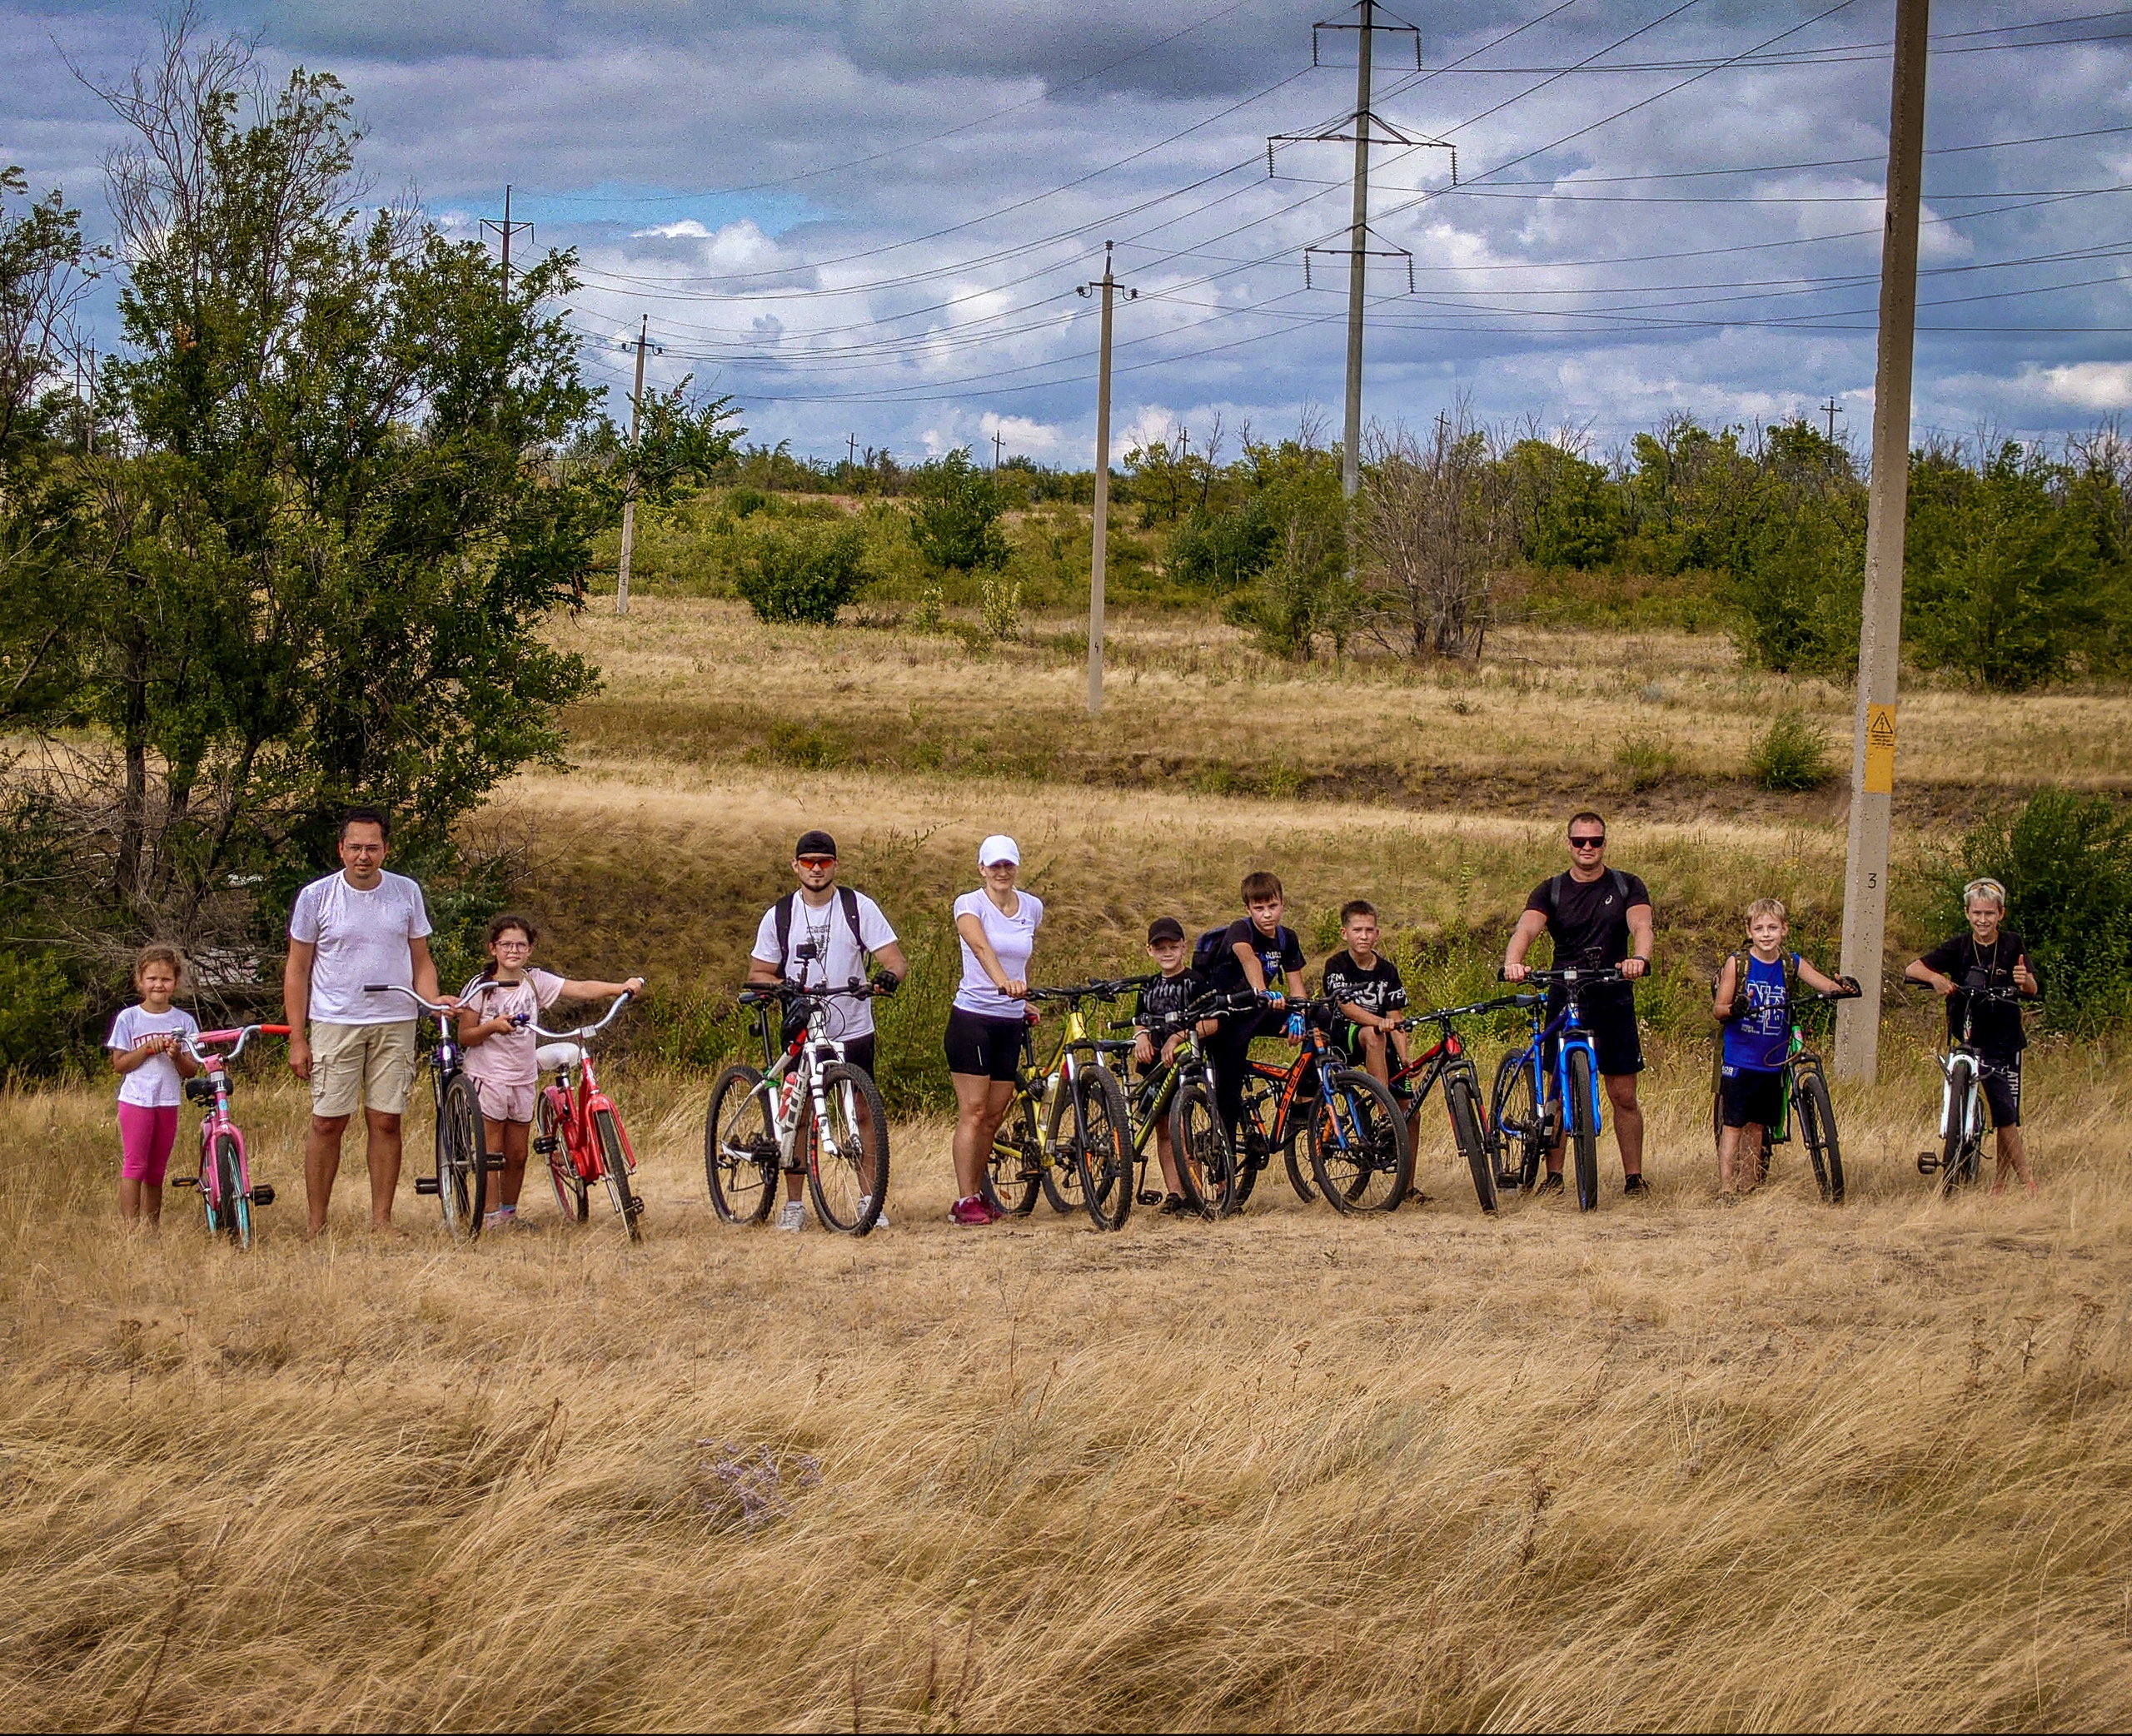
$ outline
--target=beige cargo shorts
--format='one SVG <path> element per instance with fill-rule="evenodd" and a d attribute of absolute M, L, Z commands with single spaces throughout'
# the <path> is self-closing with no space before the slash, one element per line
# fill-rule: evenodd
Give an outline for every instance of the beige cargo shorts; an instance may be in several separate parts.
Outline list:
<path fill-rule="evenodd" d="M 313 1115 L 328 1119 L 352 1116 L 360 1109 L 396 1115 L 403 1113 L 412 1084 L 416 1062 L 416 1022 L 412 1020 L 377 1024 L 312 1023 L 308 1034 L 314 1059 L 311 1083 Z"/>

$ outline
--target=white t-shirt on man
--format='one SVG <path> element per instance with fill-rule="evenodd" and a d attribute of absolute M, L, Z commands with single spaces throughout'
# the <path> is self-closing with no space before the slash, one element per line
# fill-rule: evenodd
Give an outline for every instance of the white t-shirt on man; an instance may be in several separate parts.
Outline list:
<path fill-rule="evenodd" d="M 750 956 L 774 967 L 783 964 L 786 978 L 804 988 L 843 987 L 853 978 L 865 979 L 865 955 L 896 943 L 897 937 L 878 904 L 864 893 L 855 893 L 858 920 L 858 944 L 844 912 L 843 890 L 833 888 L 829 903 L 819 908 L 808 905 L 800 890 L 790 894 L 789 957 L 780 958 L 777 933 L 777 905 L 764 913 Z M 827 1034 L 834 1040 L 846 1041 L 873 1034 L 875 1027 L 870 1002 L 834 997 L 825 1002 Z M 800 950 L 811 940 L 815 956 L 802 959 Z"/>
<path fill-rule="evenodd" d="M 148 1057 L 136 1069 L 122 1076 L 117 1097 L 120 1102 L 146 1107 L 179 1107 L 182 1102 L 182 1079 L 172 1057 L 159 1054 Z M 106 1047 L 117 1053 L 130 1051 L 152 1035 L 167 1033 L 195 1036 L 200 1029 L 192 1013 L 174 1007 L 162 1014 L 152 1014 L 137 1003 L 122 1009 L 115 1017 Z"/>
<path fill-rule="evenodd" d="M 432 933 L 421 891 L 412 879 L 387 872 L 371 890 L 357 889 L 338 870 L 302 888 L 295 903 L 288 929 L 291 939 L 316 946 L 311 979 L 309 1017 L 315 1022 L 351 1025 L 395 1023 L 416 1017 L 418 1009 L 402 994 L 365 994 L 367 983 L 414 987 L 411 942 Z"/>
<path fill-rule="evenodd" d="M 1026 980 L 1036 933 L 1043 917 L 1043 903 L 1027 891 L 1018 891 L 1019 904 L 1012 915 L 1001 911 L 982 888 L 960 896 L 952 907 L 955 918 L 974 914 L 1007 978 Z M 983 1017 L 1017 1020 L 1025 1016 L 1026 1002 L 1004 996 L 993 983 L 966 939 L 961 939 L 962 976 L 953 1006 Z"/>

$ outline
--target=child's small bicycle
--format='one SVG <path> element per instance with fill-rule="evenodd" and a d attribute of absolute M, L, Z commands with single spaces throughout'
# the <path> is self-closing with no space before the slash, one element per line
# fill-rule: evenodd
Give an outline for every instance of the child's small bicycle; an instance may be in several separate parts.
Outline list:
<path fill-rule="evenodd" d="M 884 991 L 854 980 L 841 989 L 804 989 L 789 982 L 744 990 L 738 999 L 755 1010 L 765 1056 L 764 1068 L 738 1062 L 725 1068 L 714 1085 L 706 1116 L 704 1152 L 707 1186 L 715 1211 L 728 1224 L 760 1224 L 773 1208 L 781 1172 L 805 1173 L 817 1216 L 827 1228 L 861 1237 L 873 1230 L 885 1203 L 889 1173 L 887 1117 L 877 1087 L 867 1072 L 846 1060 L 844 1044 L 827 1035 L 826 1006 L 833 997 L 865 1000 Z M 782 1031 L 772 1036 L 771 1007 L 783 1007 Z"/>
<path fill-rule="evenodd" d="M 1559 988 L 1566 997 L 1563 1011 L 1550 1021 L 1544 1017 L 1545 993 L 1509 997 L 1505 1004 L 1531 1008 L 1532 1030 L 1527 1044 L 1500 1062 L 1492 1093 L 1491 1122 L 1497 1152 L 1505 1157 L 1516 1148 L 1517 1186 L 1532 1190 L 1547 1153 L 1565 1134 L 1573 1152 L 1578 1208 L 1587 1212 L 1598 1206 L 1597 1139 L 1603 1124 L 1596 1047 L 1582 1021 L 1580 998 L 1591 990 L 1630 982 L 1617 967 L 1532 969 L 1527 978 L 1544 990 Z M 1552 1067 L 1547 1059 L 1549 1044 L 1556 1047 Z"/>
<path fill-rule="evenodd" d="M 1981 1151 L 1987 1117 L 1982 1079 L 1990 1065 L 1975 1048 L 1972 1040 L 1974 1011 L 1980 1002 L 2020 1006 L 2023 998 L 2017 990 L 1997 987 L 1958 988 L 1965 998 L 1960 1036 L 1938 1059 L 1944 1079 L 1939 1152 L 1920 1152 L 1915 1161 L 1920 1175 L 1939 1175 L 1938 1190 L 1944 1197 L 1959 1186 L 1978 1183 L 1981 1178 Z"/>
<path fill-rule="evenodd" d="M 270 1185 L 251 1183 L 245 1138 L 229 1112 L 232 1088 L 228 1069 L 254 1035 L 288 1036 L 287 1025 L 257 1025 L 197 1033 L 185 1041 L 187 1054 L 203 1071 L 185 1082 L 185 1094 L 207 1109 L 200 1129 L 197 1177 L 173 1178 L 173 1186 L 197 1188 L 202 1196 L 210 1236 L 227 1236 L 239 1247 L 248 1248 L 252 1241 L 252 1206 L 272 1204 L 276 1194 Z M 229 1044 L 226 1053 L 217 1046 Z"/>
<path fill-rule="evenodd" d="M 630 1179 L 637 1166 L 632 1145 L 613 1102 L 600 1087 L 588 1045 L 611 1023 L 633 997 L 626 992 L 617 997 L 605 1016 L 597 1022 L 560 1033 L 530 1026 L 536 1038 L 570 1046 L 553 1079 L 535 1097 L 535 1126 L 531 1149 L 545 1157 L 560 1206 L 566 1222 L 584 1223 L 589 1214 L 589 1189 L 593 1183 L 605 1181 L 615 1213 L 621 1218 L 631 1242 L 640 1241 L 643 1198 L 633 1191 Z"/>

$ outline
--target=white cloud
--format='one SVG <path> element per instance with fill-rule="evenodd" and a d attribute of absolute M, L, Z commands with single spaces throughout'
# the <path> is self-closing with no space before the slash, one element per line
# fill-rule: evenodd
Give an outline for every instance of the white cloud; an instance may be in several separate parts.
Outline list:
<path fill-rule="evenodd" d="M 2090 412 L 2107 413 L 2132 409 L 2132 362 L 2088 361 L 2029 371 L 2030 376 L 2040 380 L 2050 398 Z"/>
<path fill-rule="evenodd" d="M 1062 430 L 1056 425 L 1023 416 L 1004 415 L 987 410 L 980 419 L 979 426 L 988 442 L 995 434 L 1002 440 L 1004 452 L 1040 458 L 1058 451 L 1064 442 Z"/>

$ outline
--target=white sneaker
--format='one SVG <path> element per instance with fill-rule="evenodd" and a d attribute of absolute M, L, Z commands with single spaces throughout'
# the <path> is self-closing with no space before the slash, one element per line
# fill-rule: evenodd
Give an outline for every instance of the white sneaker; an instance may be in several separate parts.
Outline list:
<path fill-rule="evenodd" d="M 805 1226 L 807 1215 L 804 1201 L 794 1200 L 785 1202 L 774 1227 L 781 1231 L 799 1231 Z"/>
<path fill-rule="evenodd" d="M 873 1225 L 874 1229 L 884 1229 L 889 1227 L 889 1220 L 884 1204 Z M 859 1214 L 862 1217 L 871 1203 L 871 1196 L 861 1196 L 859 1203 Z"/>

